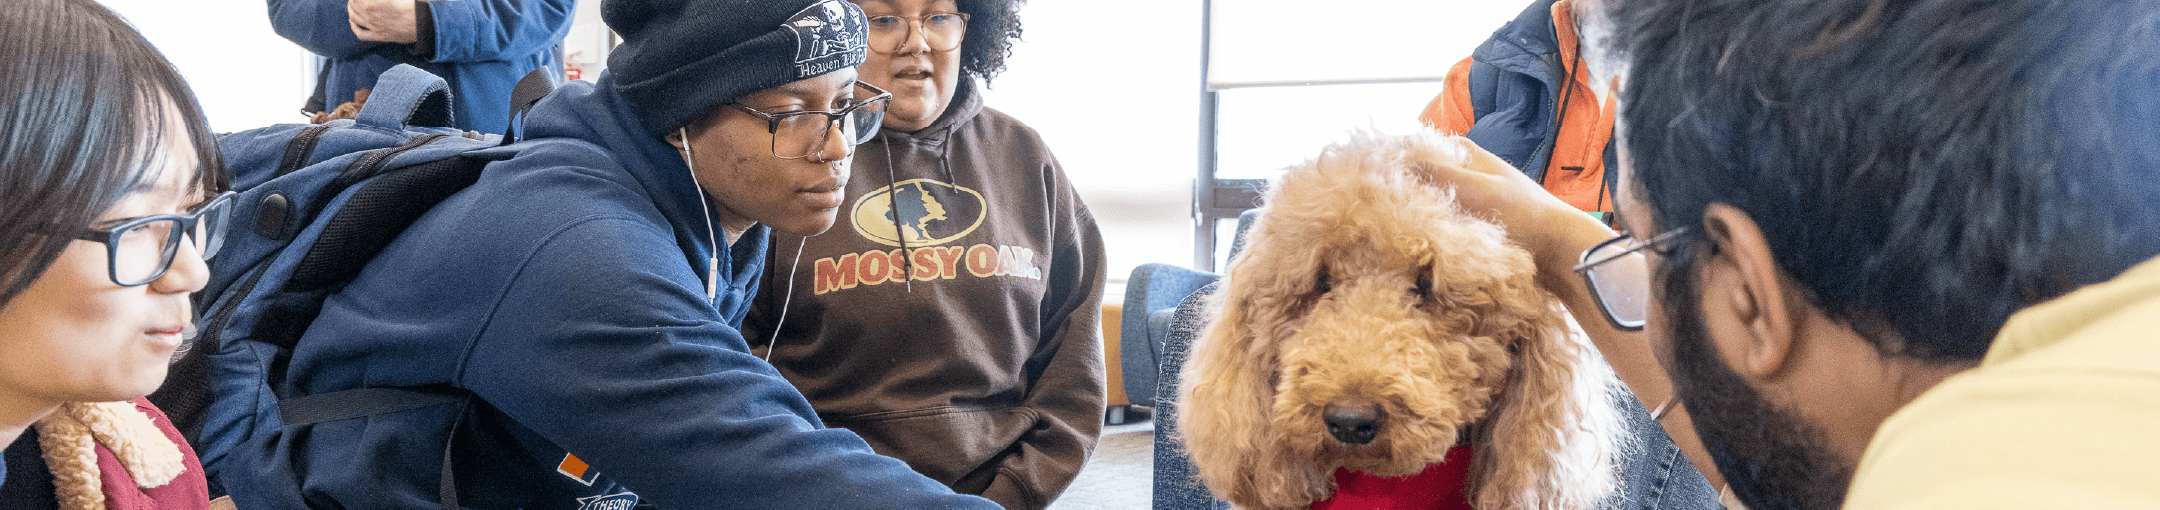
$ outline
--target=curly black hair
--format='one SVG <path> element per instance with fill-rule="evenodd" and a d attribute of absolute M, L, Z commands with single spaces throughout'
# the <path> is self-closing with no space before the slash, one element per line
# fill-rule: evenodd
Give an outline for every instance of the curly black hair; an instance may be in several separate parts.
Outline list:
<path fill-rule="evenodd" d="M 1022 33 L 1018 12 L 1025 4 L 1025 0 L 957 0 L 958 9 L 969 16 L 967 36 L 962 45 L 962 68 L 964 72 L 982 79 L 985 85 L 1006 68 L 1005 60 L 1011 53 L 1012 43 L 1020 38 Z"/>

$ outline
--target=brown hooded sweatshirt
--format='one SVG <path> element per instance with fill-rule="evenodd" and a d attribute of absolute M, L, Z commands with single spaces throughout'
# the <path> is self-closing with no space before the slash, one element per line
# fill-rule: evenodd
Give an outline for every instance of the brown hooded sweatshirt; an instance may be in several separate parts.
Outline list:
<path fill-rule="evenodd" d="M 850 428 L 879 452 L 905 461 L 917 471 L 962 492 L 982 495 L 1012 509 L 1044 509 L 1075 478 L 1096 443 L 1106 402 L 1099 318 L 1105 275 L 1103 243 L 1095 222 L 1046 146 L 1032 129 L 999 111 L 984 108 L 971 79 L 963 79 L 949 110 L 934 123 L 913 133 L 886 130 L 857 148 L 845 200 L 835 225 L 823 234 L 805 239 L 774 232 L 766 275 L 742 331 L 758 355 L 766 355 L 776 322 L 783 328 L 770 362 L 807 396 L 827 426 Z"/>

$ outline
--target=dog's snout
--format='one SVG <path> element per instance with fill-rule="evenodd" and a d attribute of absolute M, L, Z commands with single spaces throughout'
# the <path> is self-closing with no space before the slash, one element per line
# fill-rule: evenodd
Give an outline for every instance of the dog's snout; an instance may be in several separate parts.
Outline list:
<path fill-rule="evenodd" d="M 1385 419 L 1385 412 L 1378 404 L 1359 401 L 1329 403 L 1323 410 L 1323 420 L 1330 434 L 1343 443 L 1354 445 L 1362 445 L 1370 443 L 1378 434 Z"/>

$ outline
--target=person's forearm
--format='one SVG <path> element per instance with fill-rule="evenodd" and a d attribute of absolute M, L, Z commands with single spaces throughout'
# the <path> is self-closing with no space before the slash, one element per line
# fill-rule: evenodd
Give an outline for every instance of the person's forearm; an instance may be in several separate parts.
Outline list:
<path fill-rule="evenodd" d="M 1654 410 L 1673 397 L 1672 383 L 1650 350 L 1646 339 L 1640 331 L 1623 331 L 1615 328 L 1599 309 L 1584 278 L 1573 270 L 1582 253 L 1617 234 L 1586 214 L 1570 212 L 1551 220 L 1556 227 L 1540 243 L 1546 247 L 1532 251 L 1537 260 L 1539 284 L 1558 298 L 1600 351 L 1621 381 L 1643 404 Z M 1722 487 L 1724 483 L 1702 443 L 1693 430 L 1691 417 L 1676 403 L 1658 420 L 1671 439 L 1714 487 Z"/>
<path fill-rule="evenodd" d="M 573 20 L 574 4 L 573 0 L 463 0 L 465 1 L 431 3 L 428 7 L 435 32 L 434 61 L 461 63 L 520 59 L 545 52 L 561 41 Z"/>
<path fill-rule="evenodd" d="M 1585 333 L 1590 337 L 1620 378 L 1645 405 L 1655 406 L 1671 395 L 1670 382 L 1650 351 L 1641 333 L 1616 329 L 1605 317 L 1598 307 L 1584 279 L 1573 270 L 1583 252 L 1616 234 L 1588 215 L 1572 211 L 1547 220 L 1554 227 L 1542 242 L 1547 247 L 1535 250 L 1539 284 L 1563 302 Z"/>

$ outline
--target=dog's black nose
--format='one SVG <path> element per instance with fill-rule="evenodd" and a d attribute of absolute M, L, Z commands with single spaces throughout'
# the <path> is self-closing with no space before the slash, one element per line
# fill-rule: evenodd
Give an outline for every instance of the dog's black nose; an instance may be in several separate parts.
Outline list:
<path fill-rule="evenodd" d="M 1371 442 L 1377 435 L 1384 421 L 1385 414 L 1381 407 L 1375 404 L 1363 402 L 1339 402 L 1328 404 L 1323 410 L 1323 420 L 1330 434 L 1341 442 L 1353 445 L 1363 445 Z"/>

